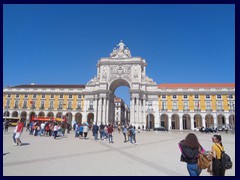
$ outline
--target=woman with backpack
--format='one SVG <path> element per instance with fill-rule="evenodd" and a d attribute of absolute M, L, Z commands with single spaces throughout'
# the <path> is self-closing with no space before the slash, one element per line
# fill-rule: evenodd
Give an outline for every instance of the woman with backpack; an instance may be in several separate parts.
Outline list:
<path fill-rule="evenodd" d="M 187 169 L 189 173 L 190 176 L 199 176 L 201 172 L 201 170 L 198 166 L 198 154 L 201 153 L 205 152 L 205 151 L 198 141 L 197 136 L 193 133 L 189 133 L 186 137 L 185 139 L 180 142 L 179 143 L 179 148 L 182 154 L 181 155 L 181 161 L 188 163 L 187 164 Z"/>
<path fill-rule="evenodd" d="M 212 175 L 215 176 L 224 176 L 225 174 L 225 170 L 221 165 L 221 151 L 224 151 L 224 148 L 222 142 L 221 135 L 215 135 L 212 137 L 212 141 L 214 144 L 212 146 L 213 159 L 212 160 Z"/>

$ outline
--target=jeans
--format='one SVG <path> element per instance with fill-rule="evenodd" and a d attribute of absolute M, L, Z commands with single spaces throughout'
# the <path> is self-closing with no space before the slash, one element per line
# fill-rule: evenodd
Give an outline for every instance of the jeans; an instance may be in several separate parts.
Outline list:
<path fill-rule="evenodd" d="M 41 135 L 45 134 L 44 133 L 44 129 L 41 129 Z"/>
<path fill-rule="evenodd" d="M 13 138 L 15 144 L 16 142 L 16 141 L 15 137 L 16 133 L 13 133 Z"/>
<path fill-rule="evenodd" d="M 113 144 L 113 138 L 112 134 L 109 134 L 109 143 L 112 142 Z"/>
<path fill-rule="evenodd" d="M 187 169 L 189 173 L 190 176 L 199 176 L 201 172 L 201 169 L 198 168 L 198 164 L 187 164 Z"/>
<path fill-rule="evenodd" d="M 125 142 L 124 140 L 125 143 L 126 141 L 126 133 L 123 133 L 124 137 Z"/>
<path fill-rule="evenodd" d="M 103 130 L 100 130 L 100 139 L 103 139 L 104 138 L 104 134 Z"/>
<path fill-rule="evenodd" d="M 129 137 L 130 143 L 132 143 L 133 136 L 131 134 Z"/>
<path fill-rule="evenodd" d="M 98 140 L 98 133 L 96 131 L 94 134 L 94 139 L 97 140 Z"/>

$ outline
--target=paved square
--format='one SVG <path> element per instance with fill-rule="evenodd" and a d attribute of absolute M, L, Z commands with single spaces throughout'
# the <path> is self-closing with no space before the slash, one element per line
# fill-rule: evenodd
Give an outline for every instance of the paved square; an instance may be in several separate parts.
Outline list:
<path fill-rule="evenodd" d="M 62 138 L 55 140 L 49 137 L 37 137 L 30 135 L 24 130 L 20 140 L 26 145 L 20 146 L 13 146 L 12 133 L 14 128 L 9 128 L 9 133 L 3 133 L 3 176 L 18 175 L 22 175 L 26 176 L 31 175 L 57 175 L 55 176 L 70 175 L 76 176 L 83 175 L 112 175 L 161 176 L 188 176 L 186 164 L 180 161 L 180 153 L 178 147 L 178 142 L 186 137 L 188 132 L 171 131 L 169 132 L 142 132 L 136 136 L 138 145 L 123 142 L 123 135 L 115 131 L 113 135 L 114 144 L 111 144 L 107 141 L 93 140 L 91 131 L 88 136 L 90 138 L 87 140 L 75 138 L 73 132 Z M 235 135 L 230 133 L 221 133 L 225 150 L 230 156 L 233 162 L 233 168 L 226 171 L 226 176 L 235 176 Z M 210 150 L 212 145 L 211 138 L 213 134 L 203 134 L 195 131 L 200 142 L 206 150 Z M 202 170 L 201 176 L 211 176 L 206 170 Z"/>

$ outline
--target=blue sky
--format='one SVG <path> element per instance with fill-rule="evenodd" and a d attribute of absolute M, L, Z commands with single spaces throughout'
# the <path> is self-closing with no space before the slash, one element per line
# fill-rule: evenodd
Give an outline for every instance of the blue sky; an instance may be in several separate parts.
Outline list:
<path fill-rule="evenodd" d="M 4 5 L 3 14 L 3 87 L 24 84 L 29 84 L 33 82 L 39 84 L 85 84 L 97 74 L 96 65 L 99 58 L 109 56 L 114 46 L 122 40 L 127 44 L 133 56 L 140 56 L 148 62 L 147 71 L 148 76 L 158 83 L 214 83 L 235 82 L 235 18 L 234 5 L 129 5 L 22 5 Z M 127 101 L 129 96 L 127 87 L 120 87 L 115 92 Z"/>

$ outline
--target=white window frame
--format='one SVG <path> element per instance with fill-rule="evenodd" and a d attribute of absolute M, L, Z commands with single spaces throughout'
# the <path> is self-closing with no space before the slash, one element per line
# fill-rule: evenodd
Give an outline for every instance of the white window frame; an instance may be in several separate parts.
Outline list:
<path fill-rule="evenodd" d="M 166 101 L 162 101 L 162 110 L 167 110 L 167 102 Z"/>
<path fill-rule="evenodd" d="M 211 102 L 209 101 L 204 102 L 207 104 L 205 104 L 206 106 L 206 110 L 211 110 L 212 108 L 211 109 L 212 105 L 211 107 Z M 209 107 L 208 109 L 208 105 L 209 103 Z"/>
<path fill-rule="evenodd" d="M 52 100 L 50 100 L 50 109 L 54 109 L 54 101 Z"/>
<path fill-rule="evenodd" d="M 178 102 L 177 101 L 173 101 L 172 104 L 172 109 L 174 110 L 178 110 Z M 176 109 L 175 107 L 176 104 Z"/>
<path fill-rule="evenodd" d="M 184 101 L 183 104 L 183 110 L 188 110 L 189 108 L 189 102 L 188 101 Z M 187 103 L 187 107 L 186 105 Z M 185 103 L 186 103 L 186 104 L 185 105 Z"/>
<path fill-rule="evenodd" d="M 59 95 L 59 99 L 63 99 L 63 95 L 61 95 L 63 94 Z M 62 96 L 62 97 L 61 98 L 61 96 Z"/>

